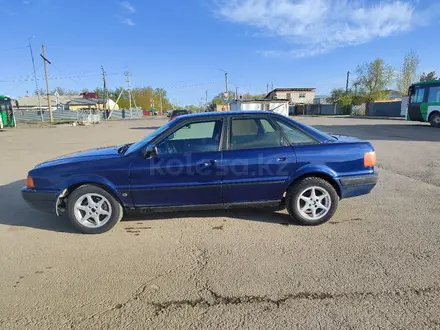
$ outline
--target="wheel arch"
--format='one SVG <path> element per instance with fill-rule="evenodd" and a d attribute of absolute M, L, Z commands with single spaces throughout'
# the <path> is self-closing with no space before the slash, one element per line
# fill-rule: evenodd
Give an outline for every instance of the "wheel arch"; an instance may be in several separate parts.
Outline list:
<path fill-rule="evenodd" d="M 83 177 L 76 177 L 72 178 L 66 182 L 61 190 L 62 191 L 59 195 L 56 202 L 56 211 L 57 215 L 62 214 L 61 209 L 63 205 L 67 200 L 69 195 L 74 191 L 80 187 L 86 185 L 91 185 L 96 186 L 104 190 L 110 194 L 119 203 L 124 206 L 123 202 L 118 194 L 115 186 L 110 182 L 104 178 L 98 176 L 91 178 L 92 177 L 87 178 Z"/>
<path fill-rule="evenodd" d="M 311 170 L 299 174 L 293 178 L 291 180 L 286 190 L 286 193 L 290 188 L 291 186 L 300 181 L 308 177 L 317 177 L 322 179 L 330 183 L 335 189 L 340 199 L 342 196 L 342 190 L 340 184 L 333 174 L 329 171 L 317 170 Z"/>
<path fill-rule="evenodd" d="M 432 116 L 435 114 L 436 114 L 440 115 L 440 110 L 434 110 L 430 112 L 427 119 L 428 123 L 430 121 Z"/>

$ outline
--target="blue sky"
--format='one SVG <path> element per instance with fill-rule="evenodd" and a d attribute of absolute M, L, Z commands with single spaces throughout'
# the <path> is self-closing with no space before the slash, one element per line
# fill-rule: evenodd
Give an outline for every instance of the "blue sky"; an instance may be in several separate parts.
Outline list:
<path fill-rule="evenodd" d="M 51 88 L 58 86 L 72 89 L 91 88 L 102 85 L 99 66 L 104 65 L 109 74 L 108 83 L 111 88 L 125 85 L 124 71 L 128 68 L 132 73 L 133 86 L 166 87 L 172 100 L 180 104 L 198 104 L 207 89 L 210 98 L 224 89 L 223 69 L 229 72 L 231 90 L 238 86 L 241 92 L 262 93 L 266 91 L 266 85 L 273 82 L 275 87 L 316 87 L 318 94 L 327 94 L 332 88 L 345 86 L 346 71 L 354 72 L 358 64 L 380 57 L 398 69 L 405 53 L 413 48 L 420 56 L 419 71 L 440 70 L 440 40 L 438 36 L 440 25 L 440 4 L 438 0 L 390 0 L 386 1 L 358 0 L 165 0 L 156 1 L 134 0 L 125 1 L 103 0 L 0 0 L 2 41 L 0 48 L 0 93 L 16 97 L 35 90 L 35 82 L 25 78 L 32 74 L 32 65 L 27 44 L 30 36 L 34 51 L 40 86 L 44 87 L 42 61 L 39 57 L 42 42 L 46 45 L 47 56 L 55 66 L 49 66 Z"/>

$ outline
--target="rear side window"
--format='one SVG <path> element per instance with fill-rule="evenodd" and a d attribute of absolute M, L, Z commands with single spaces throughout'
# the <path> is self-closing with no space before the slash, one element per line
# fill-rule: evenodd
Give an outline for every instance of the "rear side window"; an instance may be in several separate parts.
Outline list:
<path fill-rule="evenodd" d="M 317 141 L 308 135 L 304 133 L 295 127 L 277 119 L 276 120 L 277 122 L 286 136 L 289 141 L 289 143 L 293 145 L 304 144 L 315 144 L 318 142 Z"/>
<path fill-rule="evenodd" d="M 281 134 L 268 120 L 264 119 L 248 118 L 250 119 L 233 119 L 231 126 L 230 150 L 259 149 L 260 148 L 272 148 L 284 146 Z"/>

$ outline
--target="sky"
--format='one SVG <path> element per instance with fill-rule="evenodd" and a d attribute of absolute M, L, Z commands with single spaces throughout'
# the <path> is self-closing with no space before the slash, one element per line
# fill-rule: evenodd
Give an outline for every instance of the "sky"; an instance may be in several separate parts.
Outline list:
<path fill-rule="evenodd" d="M 0 0 L 2 43 L 0 47 L 0 93 L 16 97 L 35 92 L 29 42 L 32 46 L 39 86 L 45 88 L 43 61 L 40 56 L 42 43 L 46 48 L 46 55 L 52 64 L 48 65 L 50 89 L 58 86 L 78 90 L 102 86 L 101 64 L 105 67 L 109 87 L 126 86 L 124 72 L 128 70 L 132 76 L 132 87 L 150 86 L 166 88 L 172 102 L 182 105 L 203 103 L 207 90 L 209 99 L 225 90 L 223 70 L 228 72 L 230 91 L 238 87 L 239 93 L 261 94 L 266 92 L 268 84 L 277 87 L 315 87 L 317 94 L 329 94 L 332 88 L 345 87 L 347 70 L 351 72 L 351 81 L 355 79 L 356 66 L 379 57 L 397 69 L 402 65 L 404 55 L 411 50 L 417 51 L 420 59 L 419 72 L 436 70 L 440 74 L 440 0 L 159 0 L 131 0 L 127 1 L 107 0 Z"/>

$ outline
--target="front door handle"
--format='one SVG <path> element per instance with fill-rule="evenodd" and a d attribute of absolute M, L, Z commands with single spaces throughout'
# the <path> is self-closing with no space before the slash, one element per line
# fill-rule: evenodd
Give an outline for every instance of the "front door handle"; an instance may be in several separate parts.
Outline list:
<path fill-rule="evenodd" d="M 275 159 L 279 162 L 283 162 L 286 161 L 287 157 L 285 156 L 279 156 Z"/>

